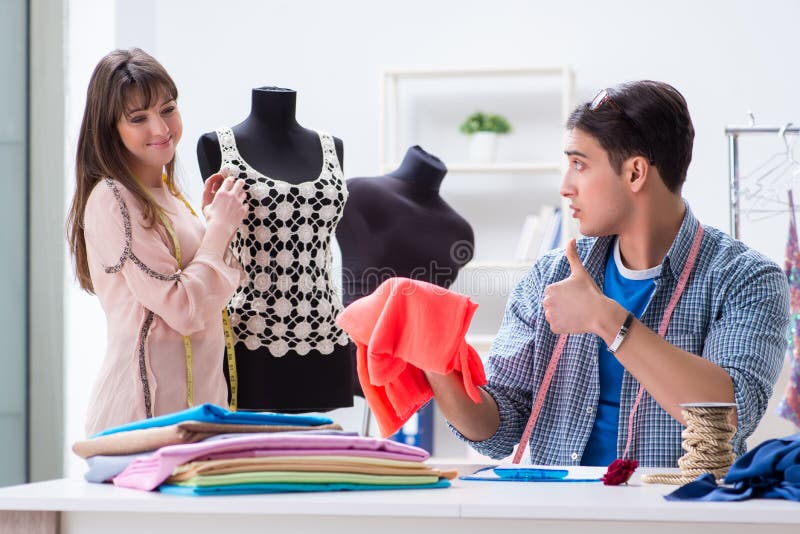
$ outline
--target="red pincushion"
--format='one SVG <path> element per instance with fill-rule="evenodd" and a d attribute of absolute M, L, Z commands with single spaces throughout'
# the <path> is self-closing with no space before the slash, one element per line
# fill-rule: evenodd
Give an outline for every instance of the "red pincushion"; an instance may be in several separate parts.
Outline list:
<path fill-rule="evenodd" d="M 638 466 L 638 461 L 631 459 L 616 459 L 609 465 L 606 473 L 601 479 L 604 485 L 620 485 L 628 482 Z"/>

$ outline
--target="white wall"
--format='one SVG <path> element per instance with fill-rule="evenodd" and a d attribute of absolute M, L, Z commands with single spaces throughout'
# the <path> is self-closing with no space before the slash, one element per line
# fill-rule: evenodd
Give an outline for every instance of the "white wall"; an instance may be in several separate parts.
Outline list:
<path fill-rule="evenodd" d="M 64 476 L 82 476 L 86 464 L 69 449 L 71 444 L 85 436 L 84 429 L 85 416 L 92 384 L 105 352 L 105 318 L 97 299 L 80 290 L 75 282 L 71 259 L 68 255 L 66 265 L 70 267 L 64 274 L 65 291 L 64 306 L 64 421 L 65 427 Z M 67 65 L 64 121 L 66 133 L 64 171 L 66 197 L 63 202 L 65 216 L 75 188 L 75 152 L 89 78 L 98 60 L 116 46 L 116 35 L 114 23 L 116 12 L 114 3 L 101 0 L 74 0 L 67 3 L 67 12 L 65 52 Z"/>
<path fill-rule="evenodd" d="M 760 123 L 783 123 L 797 118 L 796 96 L 800 73 L 792 68 L 800 6 L 796 1 L 708 1 L 676 0 L 659 4 L 619 0 L 542 2 L 503 0 L 489 2 L 408 0 L 404 2 L 312 1 L 177 0 L 169 2 L 116 2 L 116 9 L 88 0 L 70 1 L 70 49 L 77 59 L 70 74 L 71 93 L 67 99 L 68 111 L 79 114 L 91 63 L 113 46 L 142 45 L 165 65 L 177 82 L 184 121 L 184 139 L 178 150 L 187 189 L 194 199 L 199 198 L 201 180 L 195 158 L 195 142 L 200 135 L 217 127 L 235 124 L 248 114 L 250 88 L 266 85 L 289 87 L 298 90 L 298 119 L 304 126 L 327 131 L 345 140 L 345 173 L 348 177 L 378 174 L 378 118 L 381 72 L 386 67 L 570 65 L 576 73 L 578 100 L 590 98 L 598 89 L 626 80 L 650 78 L 671 82 L 687 97 L 697 133 L 694 158 L 684 192 L 697 216 L 706 223 L 728 230 L 727 158 L 724 125 L 745 122 L 747 109 L 752 109 Z M 85 398 L 103 345 L 99 328 L 85 336 L 74 329 L 66 350 L 69 371 L 66 401 L 70 418 L 68 436 L 77 436 Z M 786 217 L 771 219 L 747 238 L 776 260 L 781 260 Z M 94 303 L 72 300 L 75 314 L 97 309 Z M 759 154 L 750 156 L 752 166 L 778 148 L 761 145 Z M 769 427 L 768 435 L 787 434 L 792 428 L 779 424 Z M 503 216 L 503 205 L 487 206 L 493 215 Z M 481 246 L 481 229 L 476 227 L 478 252 Z"/>

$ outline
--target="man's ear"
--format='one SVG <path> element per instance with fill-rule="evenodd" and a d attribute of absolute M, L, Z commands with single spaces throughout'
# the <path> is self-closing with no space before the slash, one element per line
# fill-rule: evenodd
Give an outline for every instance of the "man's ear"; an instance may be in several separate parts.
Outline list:
<path fill-rule="evenodd" d="M 644 187 L 647 181 L 649 167 L 650 165 L 646 158 L 639 156 L 637 156 L 629 159 L 626 166 L 627 168 L 625 175 L 632 192 L 636 193 L 641 191 Z"/>

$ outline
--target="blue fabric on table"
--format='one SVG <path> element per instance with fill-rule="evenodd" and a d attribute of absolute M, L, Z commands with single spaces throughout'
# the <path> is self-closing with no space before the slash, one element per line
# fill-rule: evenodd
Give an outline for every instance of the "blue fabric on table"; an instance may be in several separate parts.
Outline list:
<path fill-rule="evenodd" d="M 262 412 L 233 412 L 213 404 L 204 404 L 181 411 L 150 418 L 107 429 L 91 437 L 97 437 L 127 431 L 147 428 L 167 426 L 186 421 L 195 421 L 216 423 L 265 425 L 281 425 L 314 426 L 333 423 L 333 421 L 326 417 Z"/>
<path fill-rule="evenodd" d="M 128 455 L 97 455 L 86 459 L 89 469 L 84 475 L 85 481 L 93 483 L 102 483 L 110 480 L 121 472 L 135 459 L 150 453 L 137 453 Z"/>
<path fill-rule="evenodd" d="M 451 487 L 447 479 L 441 479 L 435 483 L 420 485 L 380 485 L 345 483 L 315 484 L 291 483 L 236 484 L 212 486 L 182 486 L 167 484 L 159 485 L 159 491 L 163 493 L 181 495 L 219 495 L 301 492 L 347 491 L 382 490 L 432 489 Z"/>
<path fill-rule="evenodd" d="M 765 441 L 738 459 L 731 467 L 725 478 L 726 486 L 718 486 L 712 474 L 706 474 L 665 496 L 666 500 L 725 501 L 734 501 L 754 498 L 783 499 L 800 502 L 800 433 L 783 438 Z"/>

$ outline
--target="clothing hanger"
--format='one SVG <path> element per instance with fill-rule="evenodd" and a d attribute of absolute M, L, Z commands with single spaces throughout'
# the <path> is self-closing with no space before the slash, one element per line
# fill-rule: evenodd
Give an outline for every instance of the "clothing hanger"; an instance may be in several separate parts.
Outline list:
<path fill-rule="evenodd" d="M 791 145 L 786 137 L 787 130 L 793 123 L 787 123 L 779 130 L 778 137 L 783 141 L 784 149 L 777 152 L 772 155 L 749 174 L 742 177 L 741 181 L 750 182 L 743 192 L 748 199 L 754 198 L 768 188 L 776 176 L 780 176 L 785 168 L 790 166 L 796 161 L 793 155 L 793 146 L 796 141 L 796 136 Z"/>
<path fill-rule="evenodd" d="M 741 209 L 751 221 L 762 220 L 783 213 L 792 211 L 787 200 L 786 194 L 788 190 L 793 188 L 800 173 L 800 163 L 794 155 L 794 147 L 800 135 L 795 135 L 790 143 L 787 130 L 793 123 L 787 123 L 779 130 L 778 135 L 784 146 L 783 150 L 771 156 L 746 178 L 751 182 L 742 191 L 743 196 L 748 200 L 753 201 L 753 207 Z"/>

